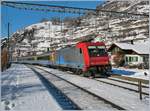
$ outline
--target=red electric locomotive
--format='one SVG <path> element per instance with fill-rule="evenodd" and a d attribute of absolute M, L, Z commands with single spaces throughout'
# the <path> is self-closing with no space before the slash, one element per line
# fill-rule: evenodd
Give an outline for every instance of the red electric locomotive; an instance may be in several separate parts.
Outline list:
<path fill-rule="evenodd" d="M 60 67 L 64 69 L 71 70 L 77 72 L 82 72 L 87 75 L 91 74 L 95 75 L 96 73 L 107 74 L 111 71 L 111 66 L 109 60 L 109 56 L 108 56 L 105 44 L 102 42 L 95 42 L 97 43 L 91 42 L 79 42 L 74 46 L 63 48 L 59 50 L 52 54 L 50 58 L 54 58 L 49 61 L 51 61 L 51 65 L 52 67 L 55 66 L 60 68 Z"/>
<path fill-rule="evenodd" d="M 105 73 L 105 74 L 111 71 L 111 65 L 109 61 L 109 57 L 107 52 L 106 47 L 104 43 L 105 42 L 99 42 L 93 43 L 95 42 L 80 42 L 82 43 L 78 43 L 76 46 L 76 47 L 81 49 L 83 54 L 84 61 L 84 65 L 83 70 L 85 72 L 90 71 L 91 73 L 95 73 L 100 72 Z"/>

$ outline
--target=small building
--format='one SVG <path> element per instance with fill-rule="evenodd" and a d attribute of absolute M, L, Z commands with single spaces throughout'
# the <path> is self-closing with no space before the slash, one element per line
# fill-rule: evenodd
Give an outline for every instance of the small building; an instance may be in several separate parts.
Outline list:
<path fill-rule="evenodd" d="M 134 44 L 124 43 L 114 43 L 108 48 L 108 52 L 112 53 L 111 54 L 111 61 L 112 65 L 121 66 L 136 66 L 134 67 L 141 66 L 141 67 L 144 66 L 146 68 L 150 67 L 149 66 L 149 56 L 150 46 L 148 45 L 148 41 L 146 44 L 146 42 L 144 43 L 138 43 Z"/>

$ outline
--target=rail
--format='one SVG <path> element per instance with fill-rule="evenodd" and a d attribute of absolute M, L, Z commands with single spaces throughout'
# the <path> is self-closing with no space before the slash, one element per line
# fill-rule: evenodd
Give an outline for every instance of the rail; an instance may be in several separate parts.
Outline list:
<path fill-rule="evenodd" d="M 60 90 L 56 87 L 55 86 L 54 84 L 49 81 L 42 75 L 40 74 L 42 73 L 40 73 L 30 66 L 27 67 L 31 68 L 32 71 L 36 74 L 37 74 L 37 75 L 42 82 L 46 87 L 50 93 L 51 94 L 52 94 L 55 99 L 59 104 L 62 108 L 64 110 L 81 110 L 81 108 L 68 97 Z"/>
<path fill-rule="evenodd" d="M 102 100 L 108 104 L 112 105 L 113 107 L 119 110 L 126 110 L 124 108 L 116 104 L 111 102 L 112 101 L 107 100 L 104 98 L 97 95 L 92 92 L 88 91 L 88 90 L 77 85 L 67 80 L 52 73 L 39 67 L 34 66 L 36 67 L 35 68 L 39 69 L 52 75 L 70 84 L 88 93 L 93 96 L 98 98 L 98 99 Z"/>
<path fill-rule="evenodd" d="M 136 78 L 124 76 L 114 75 L 111 76 L 111 77 L 120 79 L 129 81 L 136 82 L 138 83 L 138 87 L 139 95 L 140 100 L 142 100 L 142 83 L 145 84 L 149 84 L 149 80 L 142 79 L 140 78 Z"/>

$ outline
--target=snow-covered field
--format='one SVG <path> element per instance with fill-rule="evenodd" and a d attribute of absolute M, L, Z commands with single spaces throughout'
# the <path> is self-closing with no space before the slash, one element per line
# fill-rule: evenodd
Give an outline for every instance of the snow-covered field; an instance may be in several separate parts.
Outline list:
<path fill-rule="evenodd" d="M 11 68 L 10 68 L 4 72 L 1 73 L 1 94 L 1 111 L 7 110 L 18 111 L 46 111 L 61 110 L 61 109 L 58 104 L 53 98 L 47 90 L 46 88 L 41 82 L 34 72 L 30 69 L 24 65 L 16 64 L 12 64 Z"/>

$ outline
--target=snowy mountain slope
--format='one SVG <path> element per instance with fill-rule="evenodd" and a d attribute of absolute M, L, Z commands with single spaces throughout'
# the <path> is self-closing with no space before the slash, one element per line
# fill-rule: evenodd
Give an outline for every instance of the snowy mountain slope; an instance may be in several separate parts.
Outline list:
<path fill-rule="evenodd" d="M 46 21 L 41 23 L 34 24 L 27 27 L 23 30 L 21 30 L 13 34 L 13 38 L 17 38 L 17 43 L 18 47 L 16 47 L 16 50 L 20 50 L 20 56 L 32 55 L 41 54 L 41 53 L 55 49 L 61 49 L 59 48 L 64 47 L 67 45 L 74 44 L 79 41 L 90 40 L 94 39 L 94 41 L 103 41 L 108 45 L 112 44 L 112 42 L 118 42 L 116 41 L 126 42 L 130 42 L 131 40 L 138 41 L 144 41 L 148 38 L 149 32 L 149 28 L 148 24 L 149 22 L 148 18 L 137 19 L 133 19 L 125 17 L 121 18 L 117 17 L 104 16 L 89 14 L 90 15 L 83 16 L 80 20 L 80 24 L 78 27 L 72 26 L 68 26 L 64 23 L 55 25 L 50 21 Z M 132 13 L 137 13 L 144 14 L 148 12 L 149 10 L 149 2 L 145 1 L 144 2 L 139 0 L 125 1 L 118 1 L 112 0 L 114 1 L 108 1 L 104 4 L 96 7 L 99 9 L 117 11 L 122 11 Z M 21 51 L 23 47 L 26 48 L 26 51 Z"/>

